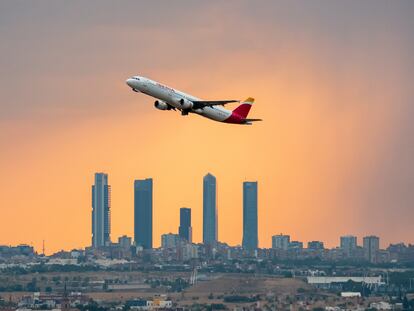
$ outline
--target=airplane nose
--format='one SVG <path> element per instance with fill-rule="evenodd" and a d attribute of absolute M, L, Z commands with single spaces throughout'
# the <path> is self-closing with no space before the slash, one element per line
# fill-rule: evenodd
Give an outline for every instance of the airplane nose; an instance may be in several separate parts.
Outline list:
<path fill-rule="evenodd" d="M 126 80 L 126 84 L 132 88 L 133 88 L 133 85 L 134 79 L 129 78 L 129 79 Z"/>

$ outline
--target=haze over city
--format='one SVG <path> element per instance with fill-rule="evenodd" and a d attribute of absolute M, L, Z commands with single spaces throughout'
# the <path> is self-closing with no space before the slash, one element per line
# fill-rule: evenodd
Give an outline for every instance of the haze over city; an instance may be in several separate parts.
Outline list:
<path fill-rule="evenodd" d="M 0 146 L 0 244 L 28 243 L 40 250 L 45 239 L 48 253 L 91 245 L 91 188 L 94 172 L 107 172 L 112 190 L 111 227 L 113 240 L 124 234 L 133 236 L 134 180 L 152 177 L 154 182 L 153 228 L 154 246 L 160 245 L 160 234 L 177 231 L 181 206 L 192 209 L 193 241 L 202 240 L 202 177 L 209 172 L 217 176 L 219 240 L 233 245 L 242 243 L 242 181 L 258 181 L 259 247 L 271 247 L 271 235 L 285 233 L 300 241 L 322 240 L 330 247 L 337 245 L 339 235 L 379 235 L 384 246 L 394 242 L 413 242 L 414 169 L 413 108 L 414 36 L 413 3 L 408 1 L 315 1 L 309 2 L 265 1 L 258 7 L 255 2 L 235 1 L 222 2 L 178 1 L 168 8 L 164 2 L 124 2 L 122 7 L 111 1 L 64 2 L 40 1 L 5 1 L 0 3 Z M 184 91 L 212 100 L 255 97 L 254 114 L 265 121 L 246 127 L 215 123 L 192 116 L 182 117 L 178 112 L 154 110 L 152 99 L 133 93 L 124 83 L 133 74 L 145 75 Z"/>

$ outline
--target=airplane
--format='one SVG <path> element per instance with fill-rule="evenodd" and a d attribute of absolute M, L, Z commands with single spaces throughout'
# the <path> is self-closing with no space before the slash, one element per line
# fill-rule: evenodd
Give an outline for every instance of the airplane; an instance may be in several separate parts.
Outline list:
<path fill-rule="evenodd" d="M 235 124 L 250 125 L 256 121 L 263 121 L 260 119 L 247 118 L 249 112 L 251 107 L 254 102 L 253 98 L 249 97 L 233 110 L 228 110 L 223 107 L 219 107 L 230 103 L 241 102 L 238 100 L 215 100 L 213 101 L 203 100 L 172 88 L 152 80 L 141 76 L 133 76 L 126 80 L 126 84 L 135 92 L 140 92 L 155 98 L 154 107 L 160 110 L 179 110 L 183 116 L 187 115 L 190 113 L 195 113 L 215 121 Z"/>

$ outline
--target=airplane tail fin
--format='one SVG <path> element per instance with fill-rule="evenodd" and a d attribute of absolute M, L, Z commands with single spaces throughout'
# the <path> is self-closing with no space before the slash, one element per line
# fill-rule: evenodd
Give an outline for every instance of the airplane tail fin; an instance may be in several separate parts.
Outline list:
<path fill-rule="evenodd" d="M 254 98 L 249 97 L 244 101 L 236 108 L 232 111 L 241 117 L 244 118 L 246 118 L 250 110 L 252 105 L 254 102 Z"/>

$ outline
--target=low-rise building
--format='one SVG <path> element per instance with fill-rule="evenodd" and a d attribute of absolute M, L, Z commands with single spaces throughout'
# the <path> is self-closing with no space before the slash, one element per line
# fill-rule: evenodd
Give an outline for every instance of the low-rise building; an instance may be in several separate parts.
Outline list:
<path fill-rule="evenodd" d="M 308 283 L 315 286 L 319 288 L 329 288 L 333 285 L 344 284 L 350 281 L 357 283 L 362 283 L 366 284 L 370 286 L 379 286 L 385 284 L 381 276 L 365 276 L 361 277 L 357 276 L 308 276 L 307 281 Z"/>
<path fill-rule="evenodd" d="M 158 296 L 152 299 L 136 299 L 127 301 L 126 306 L 130 308 L 132 310 L 150 310 L 165 309 L 172 308 L 172 301 L 168 299 L 163 295 L 162 296 Z"/>

